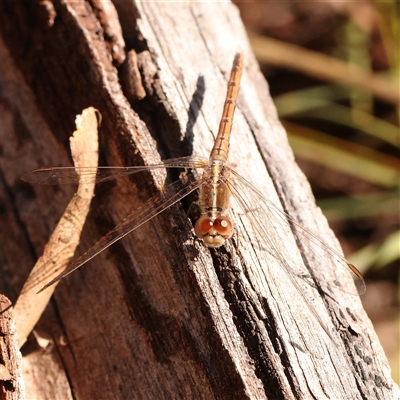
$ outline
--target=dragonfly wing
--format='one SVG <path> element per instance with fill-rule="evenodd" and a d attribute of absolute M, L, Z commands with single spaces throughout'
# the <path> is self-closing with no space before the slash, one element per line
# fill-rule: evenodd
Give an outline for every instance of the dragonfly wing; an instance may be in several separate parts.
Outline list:
<path fill-rule="evenodd" d="M 40 292 L 74 271 L 108 247 L 145 223 L 195 190 L 202 184 L 201 180 L 193 181 L 189 185 L 182 187 L 183 183 L 179 180 L 163 188 L 165 189 L 154 196 L 142 206 L 132 212 L 120 223 L 103 237 L 92 247 L 76 260 L 68 265 L 66 269 L 51 281 L 44 286 L 39 292 Z"/>
<path fill-rule="evenodd" d="M 353 265 L 348 263 L 341 254 L 327 244 L 316 235 L 294 220 L 287 214 L 278 208 L 251 184 L 231 169 L 231 190 L 236 200 L 240 205 L 256 236 L 263 239 L 267 244 L 267 250 L 273 257 L 278 258 L 289 274 L 302 277 L 298 270 L 299 259 L 289 251 L 277 246 L 285 239 L 282 235 L 295 235 L 296 241 L 302 253 L 311 258 L 321 265 L 327 265 L 327 268 L 331 268 L 330 260 L 334 261 L 336 268 L 332 273 L 337 277 L 328 282 L 317 279 L 321 283 L 325 283 L 324 290 L 329 292 L 333 288 L 355 295 L 365 293 L 365 284 L 361 274 Z M 343 288 L 340 283 L 345 279 L 344 275 L 350 274 L 356 287 L 347 286 Z"/>
<path fill-rule="evenodd" d="M 54 167 L 37 169 L 23 175 L 21 179 L 32 184 L 51 185 L 68 184 L 91 183 L 98 183 L 118 178 L 124 176 L 144 171 L 165 168 L 203 168 L 208 161 L 205 157 L 190 156 L 166 160 L 160 163 L 154 164 L 147 166 L 115 167 L 84 167 L 80 168 L 68 167 Z"/>

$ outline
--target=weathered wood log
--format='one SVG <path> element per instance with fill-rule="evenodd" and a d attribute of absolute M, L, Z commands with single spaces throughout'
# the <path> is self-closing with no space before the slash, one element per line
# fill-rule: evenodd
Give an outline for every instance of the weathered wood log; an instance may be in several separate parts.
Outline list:
<path fill-rule="evenodd" d="M 262 268 L 255 258 L 259 242 L 256 237 L 253 253 L 243 233 L 220 250 L 210 250 L 193 240 L 193 234 L 185 217 L 189 202 L 182 201 L 126 237 L 60 283 L 33 336 L 23 348 L 27 397 L 40 399 L 181 398 L 359 399 L 366 398 L 392 399 L 400 397 L 382 349 L 358 298 L 346 292 L 353 282 L 343 282 L 344 289 L 331 296 L 304 283 L 299 284 L 333 339 L 327 336 L 273 256 Z M 0 289 L 14 300 L 74 191 L 73 187 L 31 187 L 18 179 L 32 168 L 69 165 L 68 137 L 73 133 L 75 116 L 88 106 L 96 107 L 102 115 L 100 134 L 100 165 L 148 165 L 166 158 L 196 154 L 206 155 L 211 149 L 220 118 L 230 66 L 236 50 L 245 51 L 245 67 L 231 144 L 231 159 L 238 171 L 293 217 L 335 247 L 339 246 L 314 202 L 307 182 L 297 167 L 249 44 L 236 8 L 229 3 L 162 3 L 118 1 L 111 2 L 58 0 L 26 3 L 3 0 L 0 6 L 3 43 L 1 61 L 3 124 L 1 167 L 3 183 L 3 221 L 8 233 L 2 235 L 4 283 Z M 84 251 L 129 213 L 147 201 L 163 185 L 166 175 L 158 171 L 99 185 L 81 239 L 80 252 Z M 333 262 L 314 262 L 304 250 L 304 273 L 311 271 L 316 284 L 335 278 Z M 277 244 L 285 253 L 298 251 L 290 239 Z M 137 65 L 134 55 L 123 65 L 127 51 L 137 52 Z M 167 180 L 179 178 L 172 173 L 167 175 Z"/>

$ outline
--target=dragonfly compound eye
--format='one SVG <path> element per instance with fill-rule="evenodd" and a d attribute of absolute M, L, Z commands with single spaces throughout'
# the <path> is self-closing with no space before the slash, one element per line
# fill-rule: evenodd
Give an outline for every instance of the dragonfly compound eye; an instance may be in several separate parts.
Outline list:
<path fill-rule="evenodd" d="M 194 228 L 196 236 L 200 239 L 204 237 L 204 235 L 208 233 L 213 226 L 213 223 L 211 219 L 207 217 L 203 216 L 196 221 L 195 228 Z"/>
<path fill-rule="evenodd" d="M 216 231 L 225 238 L 229 238 L 232 236 L 233 232 L 233 225 L 229 218 L 225 217 L 219 217 L 214 221 L 213 225 Z"/>

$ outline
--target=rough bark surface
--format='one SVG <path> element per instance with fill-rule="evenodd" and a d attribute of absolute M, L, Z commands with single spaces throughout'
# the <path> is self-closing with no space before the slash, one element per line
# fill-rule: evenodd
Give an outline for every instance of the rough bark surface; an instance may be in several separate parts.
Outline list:
<path fill-rule="evenodd" d="M 47 0 L 36 2 L 3 0 L 0 4 L 2 38 L 1 55 L 1 93 L 2 123 L 1 152 L 2 249 L 0 290 L 15 301 L 27 275 L 37 259 L 75 189 L 71 187 L 31 187 L 18 179 L 26 172 L 42 166 L 70 166 L 68 139 L 74 129 L 74 117 L 89 105 L 99 110 L 103 118 L 100 130 L 100 165 L 140 165 L 195 153 L 205 156 L 211 149 L 221 113 L 229 70 L 235 51 L 245 51 L 245 67 L 231 144 L 231 159 L 239 172 L 299 221 L 337 248 L 337 243 L 313 200 L 308 183 L 297 167 L 262 76 L 252 54 L 237 9 L 229 3 L 177 3 L 121 1 Z M 211 251 L 195 241 L 185 217 L 188 201 L 172 207 L 116 244 L 61 282 L 36 328 L 23 349 L 27 398 L 43 399 L 210 398 L 229 399 L 397 399 L 399 394 L 381 347 L 358 298 L 343 291 L 333 298 L 302 284 L 308 298 L 334 339 L 326 335 L 275 261 L 260 269 L 240 237 L 221 249 Z M 146 202 L 165 181 L 178 176 L 157 171 L 98 185 L 78 252 L 82 252 L 125 217 L 134 208 Z M 302 255 L 316 282 L 332 280 L 334 265 L 316 263 Z M 125 54 L 133 50 L 138 54 L 125 65 Z"/>
<path fill-rule="evenodd" d="M 24 383 L 22 373 L 22 357 L 19 349 L 15 323 L 13 318 L 12 305 L 9 299 L 2 295 L 0 295 L 0 400 L 18 400 L 25 399 Z"/>

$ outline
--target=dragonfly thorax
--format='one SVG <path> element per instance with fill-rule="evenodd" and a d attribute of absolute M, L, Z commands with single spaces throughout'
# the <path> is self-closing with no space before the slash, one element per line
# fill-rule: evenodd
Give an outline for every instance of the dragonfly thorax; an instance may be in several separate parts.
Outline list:
<path fill-rule="evenodd" d="M 196 235 L 199 239 L 203 240 L 204 244 L 210 247 L 214 248 L 219 247 L 224 244 L 225 240 L 230 238 L 233 234 L 234 229 L 231 221 L 228 217 L 220 216 L 215 219 L 210 218 L 207 216 L 201 216 L 196 222 L 194 230 Z"/>
<path fill-rule="evenodd" d="M 195 235 L 199 238 L 209 247 L 219 247 L 223 245 L 226 239 L 229 239 L 233 233 L 233 225 L 229 218 L 225 216 L 230 207 L 230 200 L 231 194 L 229 186 L 229 178 L 230 170 L 224 161 L 220 160 L 212 160 L 208 168 L 205 168 L 202 178 L 203 183 L 199 188 L 199 198 L 198 202 L 202 215 L 197 221 L 195 225 Z"/>

